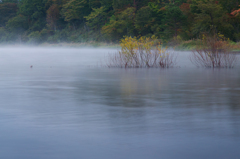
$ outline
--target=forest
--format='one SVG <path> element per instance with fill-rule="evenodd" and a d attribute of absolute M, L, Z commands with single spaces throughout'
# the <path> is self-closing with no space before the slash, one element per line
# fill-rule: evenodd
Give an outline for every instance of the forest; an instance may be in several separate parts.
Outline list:
<path fill-rule="evenodd" d="M 125 36 L 138 37 L 144 36 L 149 37 L 154 35 L 164 42 L 173 42 L 180 39 L 186 41 L 201 38 L 203 34 L 219 34 L 234 42 L 240 41 L 240 12 L 238 0 L 148 0 L 0 0 L 0 43 L 33 43 L 37 44 L 46 42 L 49 43 L 58 43 L 62 42 L 73 43 L 78 43 L 94 41 L 97 42 L 117 42 Z"/>

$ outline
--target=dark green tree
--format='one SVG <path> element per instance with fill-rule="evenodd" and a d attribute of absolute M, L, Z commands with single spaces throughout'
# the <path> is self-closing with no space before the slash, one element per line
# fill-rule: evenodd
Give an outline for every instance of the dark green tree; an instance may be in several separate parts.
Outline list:
<path fill-rule="evenodd" d="M 186 18 L 183 13 L 179 7 L 173 4 L 169 4 L 166 8 L 165 13 L 165 19 L 164 17 L 163 21 L 164 29 L 165 27 L 164 33 L 168 38 L 173 37 L 177 37 L 178 35 L 182 30 L 181 30 L 183 25 L 184 25 Z"/>
<path fill-rule="evenodd" d="M 87 16 L 85 16 L 86 21 L 87 20 L 86 24 L 92 29 L 96 31 L 100 31 L 100 29 L 105 23 L 107 17 L 105 16 L 107 15 L 105 11 L 106 9 L 103 7 L 99 7 L 101 8 L 93 8 L 93 11 Z"/>
<path fill-rule="evenodd" d="M 70 0 L 72 1 L 68 1 L 65 5 L 64 3 L 63 10 L 62 10 L 66 21 L 70 22 L 71 21 L 77 20 L 82 21 L 84 21 L 84 16 L 86 16 L 90 14 L 91 13 L 91 9 L 89 5 L 89 0 Z"/>
<path fill-rule="evenodd" d="M 181 37 L 182 38 L 185 40 L 189 40 L 190 39 L 195 38 L 193 32 L 193 22 L 195 17 L 193 13 L 192 14 L 191 9 L 190 7 L 191 3 L 182 3 L 179 7 L 181 10 L 186 19 L 185 18 L 184 23 L 182 23 Z"/>
<path fill-rule="evenodd" d="M 113 0 L 100 0 L 101 6 L 103 6 L 108 9 L 111 8 L 112 8 Z"/>
<path fill-rule="evenodd" d="M 9 33 L 8 38 L 9 41 L 17 41 L 21 42 L 22 40 L 22 34 L 29 28 L 28 23 L 28 18 L 25 16 L 19 15 L 9 20 L 6 24 L 6 28 Z"/>
<path fill-rule="evenodd" d="M 110 22 L 106 24 L 102 27 L 102 33 L 106 35 L 109 39 L 116 40 L 121 38 L 125 35 L 130 36 L 134 36 L 135 26 L 134 28 L 135 9 L 134 7 L 130 7 L 123 11 L 118 14 L 114 15 L 110 18 Z"/>
<path fill-rule="evenodd" d="M 134 7 L 134 0 L 113 0 L 113 4 L 112 4 L 115 11 L 116 12 L 122 11 L 129 7 Z"/>
<path fill-rule="evenodd" d="M 10 19 L 16 16 L 17 14 L 17 4 L 13 3 L 2 3 L 4 4 L 0 4 L 0 27 L 6 26 L 5 25 L 5 23 Z"/>
<path fill-rule="evenodd" d="M 206 0 L 204 1 L 194 1 L 196 2 L 195 4 L 197 5 L 193 5 L 190 7 L 195 7 L 195 13 L 194 30 L 193 30 L 195 34 L 198 34 L 202 32 L 205 32 L 213 34 L 221 32 L 219 33 L 221 33 L 228 37 L 229 37 L 230 33 L 233 28 L 233 26 L 227 21 L 229 20 L 227 14 L 227 13 L 223 8 L 217 1 L 213 0 Z"/>
<path fill-rule="evenodd" d="M 153 21 L 151 26 L 151 30 L 153 33 L 155 35 L 160 38 L 162 38 L 162 37 L 164 30 L 163 20 L 165 16 L 166 5 L 168 4 L 169 0 L 155 0 L 154 2 L 150 2 L 149 1 L 148 6 L 151 10 L 151 13 Z"/>
<path fill-rule="evenodd" d="M 135 21 L 135 26 L 138 31 L 140 35 L 144 35 L 151 34 L 153 33 L 151 29 L 152 26 L 154 21 L 154 17 L 152 16 L 152 12 L 150 7 L 148 6 L 144 6 L 146 7 L 143 7 L 137 11 Z"/>
<path fill-rule="evenodd" d="M 1 0 L 0 4 L 1 3 L 18 3 L 20 1 L 18 0 Z"/>
<path fill-rule="evenodd" d="M 239 0 L 217 0 L 219 1 L 215 1 L 220 4 L 226 12 L 230 13 L 234 10 L 238 8 L 240 3 L 239 4 Z"/>
<path fill-rule="evenodd" d="M 28 23 L 28 19 L 27 17 L 22 15 L 19 15 L 11 19 L 6 23 L 6 27 L 8 31 L 15 33 L 19 33 L 18 34 L 23 32 L 27 30 L 29 28 Z"/>
<path fill-rule="evenodd" d="M 28 18 L 28 22 L 29 28 L 31 31 L 39 31 L 43 29 L 41 28 L 44 28 L 46 24 L 46 12 L 45 5 L 46 1 L 44 0 L 21 0 L 19 4 L 19 14 L 24 16 Z"/>
<path fill-rule="evenodd" d="M 60 16 L 59 8 L 57 4 L 52 4 L 51 6 L 47 11 L 47 20 L 46 18 L 47 22 L 47 26 L 51 29 L 55 31 L 57 30 L 57 22 Z"/>

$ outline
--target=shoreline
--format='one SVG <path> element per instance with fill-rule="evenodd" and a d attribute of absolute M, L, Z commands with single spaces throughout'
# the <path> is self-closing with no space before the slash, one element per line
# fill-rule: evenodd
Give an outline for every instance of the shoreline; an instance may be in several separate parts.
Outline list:
<path fill-rule="evenodd" d="M 0 48 L 15 47 L 38 47 L 55 48 L 59 48 L 63 47 L 68 48 L 102 48 L 119 49 L 121 48 L 119 43 L 114 43 L 98 42 L 90 41 L 92 42 L 80 43 L 69 43 L 65 42 L 59 43 L 49 43 L 33 44 L 21 43 L 23 44 L 18 43 L 12 44 L 0 44 Z M 197 40 L 193 40 L 191 41 L 184 41 L 178 44 L 172 45 L 163 44 L 162 46 L 165 47 L 169 48 L 167 49 L 172 49 L 178 51 L 191 51 L 195 50 L 198 46 L 202 46 L 198 44 L 197 45 L 198 41 Z M 234 53 L 240 53 L 240 43 L 236 43 L 232 44 L 230 43 L 232 50 L 231 52 Z"/>
<path fill-rule="evenodd" d="M 81 43 L 68 43 L 62 42 L 64 43 L 49 43 L 33 44 L 29 44 L 25 43 L 19 44 L 20 43 L 10 44 L 0 44 L 0 48 L 13 47 L 39 47 L 54 48 L 58 47 L 75 48 L 116 48 L 116 49 L 120 48 L 120 45 L 115 43 L 105 43 L 97 42 Z"/>

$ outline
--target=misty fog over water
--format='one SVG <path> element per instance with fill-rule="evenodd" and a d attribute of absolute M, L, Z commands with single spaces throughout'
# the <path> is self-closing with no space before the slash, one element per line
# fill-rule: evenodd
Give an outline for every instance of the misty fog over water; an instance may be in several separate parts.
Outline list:
<path fill-rule="evenodd" d="M 0 147 L 0 158 L 7 159 L 64 159 L 68 158 L 115 159 L 189 159 L 215 158 L 220 159 L 239 159 L 240 153 L 239 149 L 240 145 L 240 68 L 239 63 L 234 69 L 210 69 L 198 68 L 191 64 L 189 57 L 190 52 L 175 52 L 178 54 L 177 67 L 169 69 L 124 69 L 103 67 L 104 60 L 109 53 L 115 53 L 117 49 L 89 48 L 46 48 L 32 47 L 26 48 L 2 47 L 0 51 Z"/>

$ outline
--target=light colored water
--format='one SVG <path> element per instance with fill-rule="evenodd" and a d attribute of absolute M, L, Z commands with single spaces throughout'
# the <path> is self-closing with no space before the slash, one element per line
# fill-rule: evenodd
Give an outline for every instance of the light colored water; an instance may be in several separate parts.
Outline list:
<path fill-rule="evenodd" d="M 7 159 L 64 159 L 68 158 L 115 159 L 151 159 L 155 158 L 172 159 L 190 159 L 214 158 L 223 159 L 227 158 L 238 159 L 240 155 L 240 66 L 233 69 L 198 69 L 188 61 L 189 52 L 178 52 L 178 64 L 181 68 L 165 69 L 111 69 L 98 66 L 107 53 L 111 53 L 117 51 L 109 49 L 72 49 L 62 48 L 58 49 L 28 48 L 0 48 L 0 158 Z M 33 65 L 32 70 L 29 65 Z"/>

